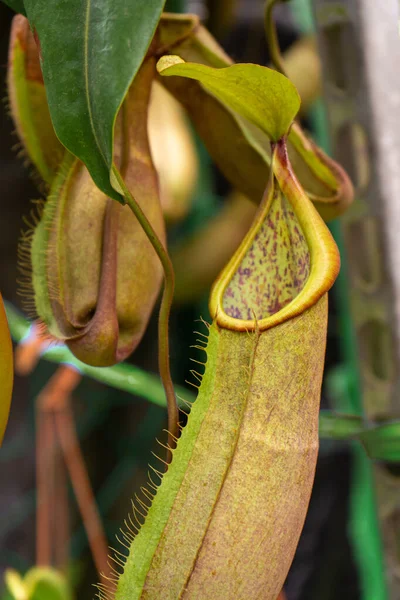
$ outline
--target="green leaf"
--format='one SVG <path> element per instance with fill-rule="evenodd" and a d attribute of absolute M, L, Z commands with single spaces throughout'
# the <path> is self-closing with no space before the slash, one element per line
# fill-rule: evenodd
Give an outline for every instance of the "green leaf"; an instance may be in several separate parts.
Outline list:
<path fill-rule="evenodd" d="M 215 68 L 193 63 L 185 63 L 179 56 L 165 56 L 157 63 L 157 68 L 161 75 L 186 77 L 201 82 L 206 89 L 212 93 L 220 100 L 251 121 L 267 134 L 272 141 L 277 141 L 287 133 L 300 107 L 300 98 L 295 87 L 286 77 L 271 69 L 253 64 L 237 64 L 222 68 Z"/>
<path fill-rule="evenodd" d="M 363 430 L 363 420 L 360 416 L 334 413 L 326 410 L 320 410 L 319 431 L 320 438 L 343 440 L 351 439 L 360 435 Z"/>
<path fill-rule="evenodd" d="M 17 13 L 18 13 L 22 14 L 26 16 L 26 13 L 23 0 L 3 0 L 3 3 L 10 7 L 13 10 Z"/>
<path fill-rule="evenodd" d="M 392 462 L 400 462 L 400 420 L 384 421 L 378 424 L 371 422 L 366 422 L 360 415 L 340 414 L 328 411 L 320 411 L 319 432 L 320 438 L 343 440 L 357 439 L 362 443 L 368 455 L 371 459 Z"/>
<path fill-rule="evenodd" d="M 359 436 L 369 457 L 372 459 L 398 463 L 400 460 L 400 422 L 398 421 L 388 422 L 371 428 L 365 431 Z"/>
<path fill-rule="evenodd" d="M 113 152 L 113 131 L 116 115 L 129 87 L 141 64 L 149 46 L 166 0 L 63 0 L 25 0 L 27 16 L 40 42 L 43 72 L 51 116 L 57 136 L 68 149 L 85 163 L 98 187 L 111 198 L 122 200 L 111 184 L 110 180 Z"/>

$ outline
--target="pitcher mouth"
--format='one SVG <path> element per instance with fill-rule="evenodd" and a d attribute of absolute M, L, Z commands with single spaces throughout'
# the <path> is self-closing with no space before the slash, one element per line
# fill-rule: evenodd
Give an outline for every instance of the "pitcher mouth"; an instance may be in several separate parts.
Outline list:
<path fill-rule="evenodd" d="M 271 172 L 263 200 L 250 230 L 237 251 L 214 284 L 210 299 L 210 313 L 220 327 L 238 331 L 263 331 L 299 315 L 316 303 L 332 286 L 340 268 L 340 257 L 335 243 L 328 229 L 309 199 L 293 173 L 287 154 L 285 138 L 273 145 Z M 262 247 L 260 255 L 260 238 L 271 247 L 273 236 L 277 237 L 276 222 L 272 218 L 283 214 L 273 208 L 278 195 L 283 208 L 284 217 L 290 220 L 288 238 L 275 240 L 285 269 L 281 271 L 283 281 L 280 290 L 273 289 L 272 293 L 268 293 L 269 282 L 264 279 L 261 283 L 257 274 L 251 272 L 252 268 L 257 269 L 257 261 L 262 262 L 266 251 Z M 248 286 L 248 276 L 253 277 L 253 285 L 257 285 L 258 303 L 245 305 L 240 299 L 240 285 Z M 280 260 L 272 243 L 272 255 L 266 258 L 273 264 Z M 285 255 L 291 254 L 292 265 L 285 263 Z M 276 285 L 276 266 L 272 265 L 274 270 L 271 280 Z M 258 256 L 254 245 L 258 244 Z M 248 289 L 243 294 L 249 296 Z"/>

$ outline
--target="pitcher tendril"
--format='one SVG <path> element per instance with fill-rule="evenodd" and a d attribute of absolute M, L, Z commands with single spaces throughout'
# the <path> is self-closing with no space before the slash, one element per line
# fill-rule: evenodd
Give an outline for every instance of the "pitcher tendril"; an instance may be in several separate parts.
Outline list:
<path fill-rule="evenodd" d="M 286 0 L 267 0 L 265 8 L 264 18 L 266 37 L 272 63 L 281 74 L 286 75 L 286 71 L 283 59 L 280 50 L 275 23 L 273 17 L 273 13 L 274 7 L 282 1 L 288 1 Z"/>
<path fill-rule="evenodd" d="M 159 370 L 166 394 L 168 413 L 168 426 L 169 436 L 168 443 L 171 448 L 175 448 L 175 441 L 178 436 L 178 432 L 179 414 L 172 380 L 170 372 L 169 355 L 169 333 L 168 328 L 170 312 L 174 293 L 174 272 L 171 260 L 167 252 L 144 213 L 131 194 L 117 168 L 113 165 L 113 172 L 123 192 L 126 203 L 130 208 L 138 220 L 157 254 L 163 266 L 165 281 L 159 316 L 159 323 L 158 327 L 159 333 Z"/>

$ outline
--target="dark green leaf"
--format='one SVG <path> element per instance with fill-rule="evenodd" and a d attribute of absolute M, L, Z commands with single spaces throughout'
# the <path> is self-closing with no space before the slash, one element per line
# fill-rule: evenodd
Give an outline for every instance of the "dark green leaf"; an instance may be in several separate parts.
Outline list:
<path fill-rule="evenodd" d="M 3 0 L 3 3 L 10 7 L 13 10 L 17 13 L 18 13 L 22 14 L 26 16 L 26 13 L 23 0 Z"/>
<path fill-rule="evenodd" d="M 165 76 L 179 76 L 197 80 L 220 100 L 251 121 L 267 134 L 272 141 L 277 141 L 286 134 L 300 107 L 300 99 L 296 88 L 286 77 L 271 69 L 253 64 L 236 64 L 220 69 L 194 63 L 185 63 L 179 56 L 164 56 L 158 63 L 157 67 L 160 73 Z"/>
<path fill-rule="evenodd" d="M 40 42 L 43 72 L 51 115 L 56 132 L 61 142 L 86 164 L 96 184 L 108 195 L 116 199 L 121 199 L 110 182 L 113 148 L 113 129 L 116 115 L 129 86 L 140 66 L 149 46 L 166 0 L 51 0 L 24 0 L 29 20 Z"/>

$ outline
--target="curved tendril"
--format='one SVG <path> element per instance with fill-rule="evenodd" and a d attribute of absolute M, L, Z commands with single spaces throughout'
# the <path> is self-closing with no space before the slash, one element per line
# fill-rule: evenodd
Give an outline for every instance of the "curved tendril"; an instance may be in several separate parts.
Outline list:
<path fill-rule="evenodd" d="M 276 26 L 273 17 L 273 10 L 276 4 L 282 1 L 288 1 L 286 0 L 267 0 L 265 8 L 264 19 L 266 37 L 271 59 L 272 63 L 279 72 L 284 75 L 287 76 L 278 41 Z"/>
<path fill-rule="evenodd" d="M 168 328 L 170 312 L 174 293 L 174 273 L 172 263 L 167 252 L 146 216 L 130 192 L 121 174 L 114 164 L 112 170 L 115 177 L 122 190 L 126 203 L 135 215 L 143 229 L 159 258 L 163 266 L 165 282 L 159 315 L 158 334 L 158 358 L 160 375 L 166 395 L 168 412 L 168 445 L 172 449 L 176 446 L 175 440 L 178 436 L 178 428 L 179 414 L 172 380 L 170 371 L 169 358 L 169 341 Z M 168 450 L 168 461 L 171 457 L 171 454 Z"/>

